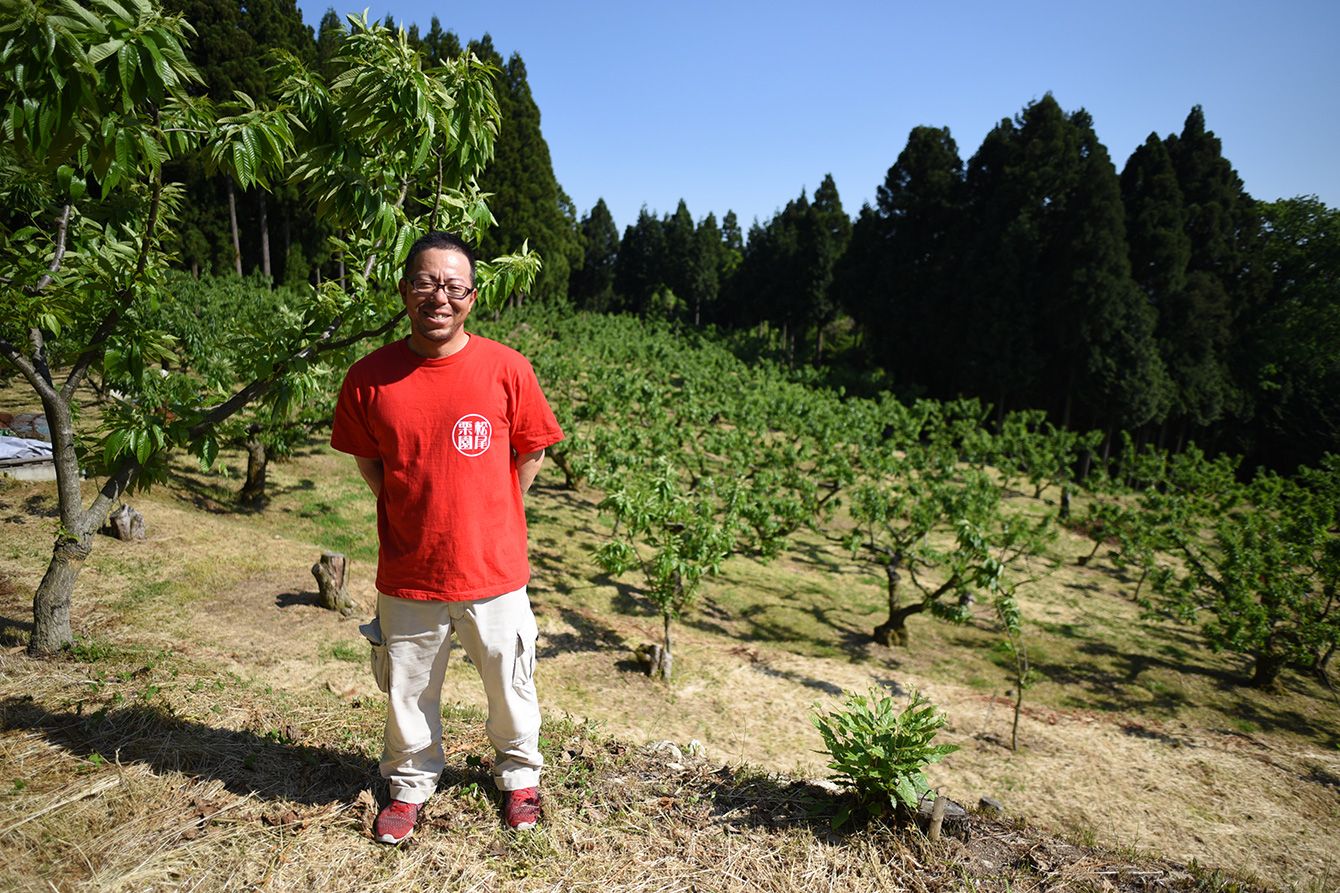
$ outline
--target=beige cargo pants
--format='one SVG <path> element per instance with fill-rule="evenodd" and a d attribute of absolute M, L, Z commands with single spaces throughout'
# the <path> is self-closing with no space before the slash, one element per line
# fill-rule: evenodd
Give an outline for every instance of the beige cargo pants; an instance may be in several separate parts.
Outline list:
<path fill-rule="evenodd" d="M 434 791 L 443 768 L 441 693 L 450 650 L 452 630 L 481 676 L 489 706 L 485 730 L 496 752 L 492 773 L 500 791 L 537 787 L 543 760 L 538 748 L 540 715 L 534 680 L 537 627 L 525 587 L 513 592 L 479 600 L 456 602 L 409 600 L 378 594 L 378 612 L 389 659 L 389 702 L 380 772 L 389 781 L 391 798 L 413 803 L 424 803 Z"/>

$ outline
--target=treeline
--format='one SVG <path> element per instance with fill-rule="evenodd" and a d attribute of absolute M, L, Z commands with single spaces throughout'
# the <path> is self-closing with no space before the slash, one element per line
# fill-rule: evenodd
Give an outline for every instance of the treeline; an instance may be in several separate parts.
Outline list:
<path fill-rule="evenodd" d="M 850 217 L 830 176 L 745 232 L 734 212 L 695 218 L 682 200 L 672 214 L 644 210 L 621 233 L 602 199 L 580 218 L 554 173 L 521 55 L 503 60 L 487 36 L 465 43 L 434 18 L 426 31 L 409 26 L 409 43 L 430 61 L 472 52 L 498 69 L 495 87 L 503 118 L 494 160 L 479 179 L 497 222 L 481 247 L 487 256 L 527 241 L 545 260 L 533 290 L 515 300 L 569 301 L 578 307 L 756 334 L 757 344 L 794 366 L 813 366 L 850 390 L 892 389 L 903 397 L 976 397 L 992 404 L 999 418 L 1012 409 L 1039 408 L 1065 427 L 1132 432 L 1137 440 L 1176 450 L 1191 441 L 1284 470 L 1340 449 L 1340 213 L 1309 197 L 1261 203 L 1248 194 L 1197 106 L 1179 134 L 1149 136 L 1118 172 L 1086 111 L 1066 112 L 1050 94 L 997 124 L 966 163 L 947 128 L 915 127 L 870 204 Z M 331 234 L 284 184 L 238 192 L 201 161 L 189 169 L 178 255 L 192 272 L 261 272 L 275 282 L 297 285 L 345 276 L 337 260 L 321 255 Z M 176 0 L 198 33 L 192 50 L 210 96 L 274 96 L 265 51 L 280 47 L 330 72 L 346 23 L 329 10 L 316 33 L 304 26 L 292 0 Z"/>
<path fill-rule="evenodd" d="M 408 44 L 422 56 L 425 66 L 471 53 L 498 70 L 493 89 L 504 121 L 494 145 L 494 158 L 479 179 L 480 188 L 491 195 L 488 206 L 498 221 L 480 245 L 482 257 L 503 255 L 526 241 L 545 258 L 533 293 L 559 300 L 566 296 L 571 269 L 580 263 L 581 246 L 575 209 L 555 178 L 547 146 L 540 131 L 540 112 L 530 92 L 524 60 L 515 52 L 505 62 L 488 35 L 465 43 L 434 16 L 426 32 L 413 25 L 407 29 Z M 172 166 L 168 177 L 185 183 L 176 248 L 180 265 L 198 276 L 204 273 L 248 275 L 259 272 L 276 284 L 301 285 L 344 279 L 346 271 L 329 247 L 331 237 L 343 236 L 314 214 L 295 187 L 281 183 L 238 191 L 227 177 L 212 170 L 204 154 Z M 293 0 L 166 0 L 166 4 L 196 30 L 188 51 L 201 76 L 200 93 L 221 102 L 240 91 L 260 103 L 278 104 L 279 69 L 271 64 L 270 51 L 279 49 L 292 54 L 328 80 L 340 67 L 337 57 L 350 26 L 332 9 L 326 12 L 316 32 L 305 25 Z M 388 15 L 383 25 L 397 27 Z"/>
<path fill-rule="evenodd" d="M 644 211 L 619 239 L 602 201 L 581 220 L 585 265 L 572 280 L 571 297 L 581 306 L 761 332 L 782 359 L 826 368 L 832 380 L 859 388 L 889 387 L 904 397 L 980 397 L 1001 417 L 1008 411 L 1036 407 L 1067 428 L 1104 430 L 1111 445 L 1118 430 L 1175 451 L 1193 439 L 1216 451 L 1246 454 L 1248 463 L 1289 469 L 1340 448 L 1340 216 L 1313 197 L 1259 203 L 1248 194 L 1197 106 L 1179 134 L 1150 135 L 1118 173 L 1085 110 L 1068 113 L 1049 94 L 996 126 L 966 163 L 947 128 L 916 127 L 869 205 L 850 222 L 831 177 L 742 235 L 734 214 L 694 222 L 684 203 L 663 218 Z"/>

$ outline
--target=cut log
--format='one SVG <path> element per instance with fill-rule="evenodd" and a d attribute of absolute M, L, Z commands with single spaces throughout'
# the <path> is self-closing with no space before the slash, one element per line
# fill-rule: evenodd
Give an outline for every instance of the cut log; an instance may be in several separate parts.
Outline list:
<path fill-rule="evenodd" d="M 355 608 L 347 587 L 347 577 L 348 561 L 342 553 L 323 552 L 318 562 L 314 564 L 311 570 L 316 579 L 319 591 L 319 604 L 328 609 L 337 611 L 344 616 L 351 616 L 354 612 Z"/>
<path fill-rule="evenodd" d="M 107 532 L 112 536 L 123 541 L 145 540 L 145 526 L 143 516 L 128 505 L 123 504 L 111 513 L 108 520 Z"/>

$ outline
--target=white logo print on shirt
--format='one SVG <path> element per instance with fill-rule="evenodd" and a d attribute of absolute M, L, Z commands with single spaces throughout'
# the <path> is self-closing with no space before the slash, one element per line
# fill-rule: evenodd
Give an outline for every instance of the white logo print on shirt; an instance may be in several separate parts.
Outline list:
<path fill-rule="evenodd" d="M 491 423 L 481 415 L 469 414 L 460 418 L 455 424 L 452 435 L 453 443 L 458 451 L 468 457 L 480 456 L 487 451 L 491 443 Z"/>

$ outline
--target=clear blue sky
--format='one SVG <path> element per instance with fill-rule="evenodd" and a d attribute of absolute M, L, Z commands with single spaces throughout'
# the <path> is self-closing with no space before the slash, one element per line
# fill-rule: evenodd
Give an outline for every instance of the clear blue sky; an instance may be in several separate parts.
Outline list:
<path fill-rule="evenodd" d="M 804 188 L 810 193 L 831 171 L 850 215 L 870 201 L 916 125 L 948 126 L 965 161 L 994 124 L 1050 91 L 1065 109 L 1087 108 L 1118 170 L 1147 134 L 1178 132 L 1191 105 L 1199 104 L 1250 193 L 1263 200 L 1313 193 L 1334 208 L 1340 200 L 1340 5 L 1326 0 L 1106 2 L 810 2 L 521 2 L 510 0 L 436 6 L 404 0 L 373 0 L 370 15 L 427 27 L 434 13 L 465 42 L 489 32 L 503 57 L 519 51 L 525 62 L 557 177 L 582 215 L 603 196 L 620 229 L 634 221 L 641 205 L 665 214 L 683 197 L 695 219 L 734 208 L 745 229 L 755 217 L 765 220 Z M 361 11 L 322 0 L 299 0 L 306 21 L 315 28 L 326 9 Z"/>

